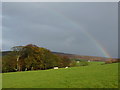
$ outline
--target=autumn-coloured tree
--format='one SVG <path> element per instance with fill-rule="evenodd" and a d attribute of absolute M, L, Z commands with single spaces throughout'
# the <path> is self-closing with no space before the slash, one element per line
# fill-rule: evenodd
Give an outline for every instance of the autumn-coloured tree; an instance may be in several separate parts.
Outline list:
<path fill-rule="evenodd" d="M 71 60 L 66 56 L 60 56 L 59 64 L 58 62 L 59 67 L 63 67 L 70 66 Z"/>
<path fill-rule="evenodd" d="M 71 66 L 70 65 L 71 62 L 68 57 L 64 56 L 66 57 L 59 56 L 54 54 L 49 50 L 45 48 L 39 47 L 35 45 L 31 44 L 24 46 L 16 46 L 11 49 L 13 50 L 11 54 L 14 55 L 14 60 L 12 61 L 16 64 L 15 65 L 12 63 L 8 64 L 8 62 L 10 62 L 11 58 L 10 60 L 7 58 L 4 63 L 5 68 L 7 67 L 9 68 L 9 65 L 10 67 L 11 68 L 12 66 L 11 67 L 10 64 L 11 65 L 13 65 L 15 69 L 17 66 L 17 71 L 35 70 L 43 69 L 43 70 L 52 68 L 56 66 L 61 67 Z"/>
<path fill-rule="evenodd" d="M 11 72 L 16 71 L 16 62 L 17 64 L 16 57 L 12 54 L 11 53 L 7 55 L 2 57 L 2 72 Z"/>

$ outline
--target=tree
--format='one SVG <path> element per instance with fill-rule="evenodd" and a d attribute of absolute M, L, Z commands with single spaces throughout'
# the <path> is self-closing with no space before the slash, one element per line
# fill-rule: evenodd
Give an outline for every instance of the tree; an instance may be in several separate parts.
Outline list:
<path fill-rule="evenodd" d="M 19 61 L 19 59 L 22 54 L 23 46 L 17 46 L 10 48 L 12 49 L 14 54 L 15 54 L 17 63 L 17 70 L 21 71 L 20 70 L 20 67 L 18 63 Z"/>
<path fill-rule="evenodd" d="M 30 44 L 25 46 L 24 45 L 22 52 L 23 53 L 21 57 L 21 59 L 23 59 L 25 63 L 26 67 L 26 69 L 27 67 L 29 71 L 31 69 L 29 68 L 38 69 L 47 69 L 52 68 L 57 65 L 59 65 L 57 63 L 59 60 L 61 58 L 53 54 L 50 50 L 40 47 L 39 47 L 35 45 Z"/>
<path fill-rule="evenodd" d="M 58 65 L 59 63 L 59 67 L 63 67 L 70 66 L 71 60 L 70 61 L 69 57 L 65 56 L 60 56 L 61 60 L 60 58 Z"/>
<path fill-rule="evenodd" d="M 4 70 L 6 70 L 6 67 L 8 71 L 12 71 L 13 70 L 17 67 L 17 71 L 33 70 L 37 70 L 41 69 L 43 70 L 52 68 L 56 66 L 61 67 L 71 66 L 70 65 L 71 61 L 70 60 L 68 57 L 64 56 L 64 57 L 53 54 L 51 51 L 45 48 L 39 47 L 38 46 L 31 44 L 29 44 L 25 46 L 16 46 L 11 49 L 13 50 L 11 54 L 14 55 L 14 59 L 15 60 L 10 59 L 11 60 L 12 60 L 12 64 L 11 62 L 10 64 L 9 58 L 13 58 L 13 57 L 5 58 L 4 63 Z M 14 61 L 14 65 L 13 63 Z M 11 66 L 12 65 L 14 66 Z M 11 68 L 13 69 L 10 69 Z"/>
<path fill-rule="evenodd" d="M 17 63 L 16 58 L 13 54 L 14 53 L 11 53 L 2 57 L 2 72 L 11 72 L 16 71 L 16 61 Z"/>
<path fill-rule="evenodd" d="M 39 47 L 35 45 L 30 44 L 25 46 L 24 47 L 22 51 L 23 54 L 22 54 L 21 58 L 24 59 L 26 67 L 25 65 L 25 67 L 29 70 L 33 69 L 31 68 L 38 69 L 39 67 L 38 63 L 39 65 L 40 63 L 40 52 Z"/>

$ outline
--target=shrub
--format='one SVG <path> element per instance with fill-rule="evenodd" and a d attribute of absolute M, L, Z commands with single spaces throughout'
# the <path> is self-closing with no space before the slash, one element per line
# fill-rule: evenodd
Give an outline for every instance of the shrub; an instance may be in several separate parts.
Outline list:
<path fill-rule="evenodd" d="M 86 61 L 81 61 L 80 64 L 80 66 L 88 66 L 90 64 Z"/>
<path fill-rule="evenodd" d="M 117 63 L 120 61 L 118 60 L 113 60 L 115 59 L 107 61 L 106 60 L 105 64 Z"/>
<path fill-rule="evenodd" d="M 66 67 L 70 66 L 71 60 L 70 61 L 69 57 L 65 56 L 59 56 L 58 54 L 59 59 L 58 60 L 58 66 L 59 68 Z"/>
<path fill-rule="evenodd" d="M 76 65 L 76 61 L 71 61 L 70 66 L 71 67 L 77 66 Z"/>
<path fill-rule="evenodd" d="M 84 62 L 85 61 L 86 62 L 88 61 L 84 59 L 80 59 L 79 61 Z"/>
<path fill-rule="evenodd" d="M 112 63 L 111 59 L 110 61 L 105 61 L 105 64 L 111 64 Z"/>

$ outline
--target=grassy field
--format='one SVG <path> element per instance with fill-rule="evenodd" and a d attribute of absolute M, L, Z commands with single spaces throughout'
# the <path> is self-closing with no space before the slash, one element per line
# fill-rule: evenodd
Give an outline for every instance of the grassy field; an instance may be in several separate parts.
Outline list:
<path fill-rule="evenodd" d="M 22 72 L 4 73 L 3 76 L 3 88 L 117 88 L 118 86 L 118 63 L 110 64 L 101 65 L 102 62 L 91 62 L 89 66 L 73 67 L 65 69 L 63 68 L 56 70 L 52 69 L 48 70 L 46 70 L 30 71 Z"/>

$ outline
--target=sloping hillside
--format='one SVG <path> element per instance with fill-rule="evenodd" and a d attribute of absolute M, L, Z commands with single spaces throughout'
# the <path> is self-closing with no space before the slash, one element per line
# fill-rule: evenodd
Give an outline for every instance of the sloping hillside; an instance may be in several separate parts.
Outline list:
<path fill-rule="evenodd" d="M 54 54 L 62 56 L 66 56 L 72 59 L 82 59 L 94 61 L 104 61 L 115 60 L 119 60 L 116 58 L 107 58 L 103 57 L 91 56 L 87 56 L 81 55 L 71 54 L 59 52 L 51 52 Z M 3 56 L 8 54 L 12 51 L 6 51 L 2 52 L 2 54 Z"/>

